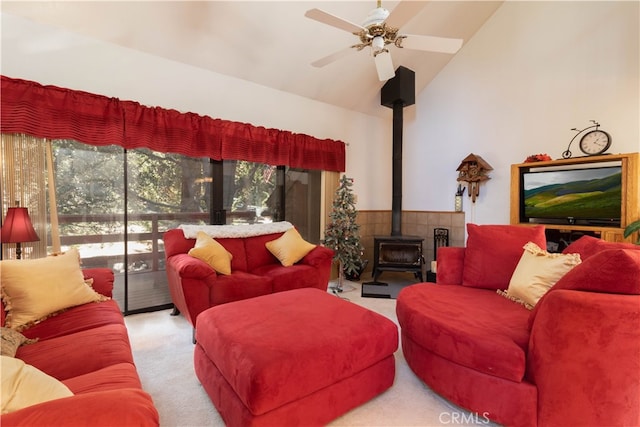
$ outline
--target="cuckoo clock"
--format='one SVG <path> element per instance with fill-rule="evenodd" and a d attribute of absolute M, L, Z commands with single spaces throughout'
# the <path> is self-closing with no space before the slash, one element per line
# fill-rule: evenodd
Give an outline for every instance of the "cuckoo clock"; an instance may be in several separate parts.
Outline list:
<path fill-rule="evenodd" d="M 458 173 L 457 182 L 467 183 L 469 198 L 470 196 L 474 204 L 479 193 L 479 187 L 480 183 L 491 178 L 486 174 L 493 169 L 484 159 L 478 155 L 471 153 L 463 160 L 457 169 Z"/>

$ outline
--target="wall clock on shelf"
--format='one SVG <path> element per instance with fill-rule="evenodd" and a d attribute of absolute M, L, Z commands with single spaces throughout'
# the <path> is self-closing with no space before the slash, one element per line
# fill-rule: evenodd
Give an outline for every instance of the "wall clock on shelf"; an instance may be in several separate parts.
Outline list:
<path fill-rule="evenodd" d="M 574 128 L 570 129 L 578 133 L 572 138 L 566 151 L 561 156 L 566 159 L 572 156 L 570 149 L 571 144 L 578 136 L 582 135 L 579 142 L 579 150 L 587 156 L 603 155 L 611 146 L 611 137 L 609 133 L 599 128 L 599 123 L 593 120 L 590 121 L 594 124 L 581 130 Z"/>
<path fill-rule="evenodd" d="M 596 129 L 588 132 L 582 136 L 579 143 L 579 147 L 582 152 L 589 156 L 602 154 L 607 151 L 611 144 L 611 138 L 608 133 L 600 129 Z"/>

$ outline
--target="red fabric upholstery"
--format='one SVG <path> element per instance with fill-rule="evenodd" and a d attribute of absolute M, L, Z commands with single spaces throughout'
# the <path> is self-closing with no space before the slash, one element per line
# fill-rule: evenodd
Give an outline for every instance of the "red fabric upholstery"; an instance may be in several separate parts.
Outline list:
<path fill-rule="evenodd" d="M 454 363 L 471 368 L 490 375 L 518 382 L 524 377 L 526 364 L 526 354 L 529 336 L 527 322 L 530 312 L 521 305 L 515 304 L 494 292 L 488 292 L 482 289 L 463 287 L 455 285 L 435 285 L 427 283 L 406 287 L 398 294 L 397 314 L 404 333 L 422 347 L 440 356 L 449 358 Z"/>
<path fill-rule="evenodd" d="M 319 245 L 292 267 L 284 267 L 266 248 L 266 243 L 279 237 L 284 233 L 278 233 L 241 238 L 223 238 L 215 239 L 233 255 L 230 275 L 218 275 L 209 265 L 186 254 L 195 244 L 195 239 L 186 239 L 181 229 L 168 230 L 164 235 L 166 262 L 166 269 L 171 297 L 175 306 L 194 327 L 197 316 L 203 311 L 213 306 L 281 291 L 306 287 L 312 287 L 327 290 L 334 251 Z"/>
<path fill-rule="evenodd" d="M 163 241 L 165 250 L 165 257 L 168 259 L 176 255 L 181 254 L 187 254 L 190 249 L 194 247 L 195 243 L 195 239 L 186 239 L 182 230 L 176 229 L 174 230 L 170 230 L 165 233 L 163 237 Z"/>
<path fill-rule="evenodd" d="M 88 393 L 105 390 L 116 390 L 126 388 L 143 388 L 134 365 L 130 363 L 121 363 L 108 366 L 104 368 L 62 381 L 75 394 L 79 394 Z"/>
<path fill-rule="evenodd" d="M 90 285 L 95 291 L 103 295 L 111 298 L 113 296 L 112 294 L 114 282 L 114 276 L 112 270 L 107 268 L 93 268 L 89 269 L 84 269 L 83 272 L 85 279 L 91 278 L 94 282 Z"/>
<path fill-rule="evenodd" d="M 272 288 L 273 292 L 279 292 L 293 289 L 306 288 L 318 288 L 322 289 L 323 283 L 318 281 L 318 270 L 311 266 L 303 264 L 298 264 L 285 268 L 278 264 L 270 264 L 253 270 L 254 274 L 272 279 Z"/>
<path fill-rule="evenodd" d="M 640 245 L 636 245 L 628 243 L 621 243 L 607 242 L 591 236 L 585 235 L 573 242 L 564 249 L 562 253 L 579 253 L 581 256 L 581 260 L 584 261 L 588 258 L 606 249 L 623 249 L 640 250 Z"/>
<path fill-rule="evenodd" d="M 1 416 L 2 426 L 80 426 L 105 427 L 122 426 L 151 427 L 159 425 L 159 418 L 150 396 L 140 389 L 121 389 L 117 390 L 106 390 L 72 396 L 35 405 Z"/>
<path fill-rule="evenodd" d="M 192 325 L 195 325 L 196 317 L 199 313 L 210 307 L 210 291 L 217 281 L 218 276 L 212 268 L 202 261 L 192 257 L 185 253 L 171 256 L 167 261 L 165 267 L 167 275 L 169 289 L 173 304 L 185 317 Z"/>
<path fill-rule="evenodd" d="M 215 301 L 216 305 L 268 294 L 272 293 L 273 285 L 270 280 L 265 280 L 264 276 L 238 271 L 231 275 L 225 276 L 219 275 L 216 280 L 209 289 L 210 291 L 208 301 Z M 208 306 L 203 309 L 210 308 Z"/>
<path fill-rule="evenodd" d="M 247 255 L 244 243 L 242 239 L 226 238 L 217 238 L 216 240 L 229 252 L 234 255 L 231 262 L 231 267 L 232 271 L 248 271 L 247 260 Z"/>
<path fill-rule="evenodd" d="M 17 352 L 16 357 L 65 383 L 75 395 L 68 398 L 55 400 L 21 409 L 1 416 L 0 424 L 4 426 L 20 425 L 73 426 L 85 425 L 100 426 L 158 426 L 159 418 L 150 396 L 142 390 L 131 352 L 128 335 L 120 309 L 115 301 L 86 304 L 69 309 L 23 331 L 24 336 L 39 339 L 36 343 L 21 346 Z M 110 269 L 89 269 L 84 271 L 85 277 L 94 278 L 94 289 L 105 295 L 112 295 L 113 273 Z"/>
<path fill-rule="evenodd" d="M 398 328 L 387 318 L 316 289 L 297 289 L 214 307 L 203 312 L 197 319 L 195 369 L 198 377 L 227 424 L 236 425 L 288 425 L 290 420 L 299 425 L 322 425 L 391 386 L 395 374 L 394 353 L 398 346 Z"/>
<path fill-rule="evenodd" d="M 462 275 L 462 285 L 490 289 L 507 289 L 512 275 L 523 253 L 523 246 L 530 241 L 542 248 L 546 248 L 546 238 L 543 226 L 488 225 L 467 224 L 467 231 L 468 235 L 465 253 L 464 264 Z"/>
<path fill-rule="evenodd" d="M 247 261 L 247 271 L 253 271 L 266 265 L 272 264 L 276 265 L 280 262 L 266 249 L 265 244 L 282 236 L 283 233 L 278 233 L 274 234 L 264 235 L 244 239 Z"/>
<path fill-rule="evenodd" d="M 549 292 L 565 289 L 636 295 L 640 295 L 640 250 L 618 249 L 607 249 L 590 257 L 570 271 L 564 276 L 551 288 Z"/>
<path fill-rule="evenodd" d="M 66 379 L 98 370 L 115 363 L 134 363 L 130 348 L 126 328 L 122 325 L 116 324 L 102 326 L 86 330 L 69 335 L 48 339 L 39 340 L 36 344 L 21 346 L 18 350 L 16 357 L 50 375 L 60 380 Z M 66 363 L 59 363 L 62 359 Z"/>
<path fill-rule="evenodd" d="M 465 247 L 439 247 L 437 253 L 437 269 L 436 282 L 439 284 L 451 284 L 458 285 L 462 284 L 462 277 L 465 255 Z"/>
<path fill-rule="evenodd" d="M 124 320 L 117 303 L 115 300 L 104 301 L 104 302 L 84 304 L 63 312 L 21 332 L 29 338 L 34 338 L 45 337 L 48 339 L 69 335 L 86 330 L 93 329 L 102 326 L 116 324 L 124 325 Z"/>
<path fill-rule="evenodd" d="M 633 295 L 640 295 L 640 251 L 625 249 L 604 249 L 591 255 L 583 262 L 564 275 L 540 300 L 547 298 L 549 294 L 563 289 L 568 290 L 576 290 L 592 292 L 600 292 Z M 528 323 L 530 329 L 534 323 L 538 312 L 541 306 L 540 301 L 532 310 Z"/>
<path fill-rule="evenodd" d="M 532 377 L 538 389 L 539 401 L 538 423 L 542 426 L 577 425 L 610 426 L 640 426 L 640 296 L 562 290 L 548 293 L 540 309 L 532 329 L 529 361 Z"/>
<path fill-rule="evenodd" d="M 468 248 L 439 248 L 437 282 L 446 284 L 416 284 L 401 290 L 397 300 L 397 313 L 402 332 L 403 353 L 411 369 L 432 389 L 458 405 L 505 425 L 527 426 L 604 425 L 640 425 L 640 251 L 627 245 L 595 241 L 591 238 L 581 238 L 565 251 L 586 254 L 584 261 L 569 272 L 541 298 L 532 312 L 496 294 L 495 290 L 460 286 L 460 274 L 454 270 L 465 268 L 469 259 Z M 488 274 L 501 259 L 494 254 L 491 261 L 479 274 Z M 508 351 L 516 348 L 521 352 L 517 355 Z"/>
<path fill-rule="evenodd" d="M 403 354 L 413 372 L 429 386 L 435 392 L 458 405 L 472 412 L 475 418 L 480 420 L 473 425 L 484 425 L 485 417 L 504 425 L 523 427 L 536 426 L 537 412 L 537 389 L 534 385 L 525 381 L 521 382 L 514 382 L 478 371 L 452 362 L 448 357 L 441 357 L 416 343 L 403 330 L 401 339 Z"/>
<path fill-rule="evenodd" d="M 391 356 L 352 376 L 266 413 L 256 416 L 250 412 L 216 367 L 208 358 L 202 347 L 196 346 L 194 355 L 196 370 L 201 378 L 207 378 L 201 383 L 228 427 L 232 427 L 313 426 L 323 426 L 354 408 L 363 404 L 385 391 L 393 385 L 395 374 L 395 358 Z"/>

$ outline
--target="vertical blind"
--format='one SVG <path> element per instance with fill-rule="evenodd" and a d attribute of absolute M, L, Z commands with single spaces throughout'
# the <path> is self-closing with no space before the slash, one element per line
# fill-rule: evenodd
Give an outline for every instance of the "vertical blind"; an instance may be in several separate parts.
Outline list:
<path fill-rule="evenodd" d="M 45 184 L 45 145 L 42 140 L 23 134 L 13 134 L 9 135 L 2 135 L 0 141 L 0 194 L 2 198 L 2 219 L 6 216 L 7 209 L 16 205 L 27 207 L 31 221 L 40 240 L 36 242 L 30 242 L 25 250 L 32 251 L 25 254 L 26 257 L 35 258 L 45 256 L 47 252 L 48 239 L 47 230 L 47 212 Z M 3 259 L 13 258 L 8 252 L 14 249 L 14 245 L 2 245 Z"/>
<path fill-rule="evenodd" d="M 298 168 L 339 172 L 345 172 L 345 142 L 329 139 L 320 139 L 307 135 L 214 118 L 157 107 L 147 107 L 133 101 L 126 101 L 94 94 L 2 76 L 0 108 L 1 117 L 0 128 L 1 133 L 23 133 L 49 139 L 71 139 L 94 145 L 119 145 L 126 149 L 147 148 L 155 151 L 181 154 L 192 157 L 206 157 L 216 160 L 240 160 Z"/>

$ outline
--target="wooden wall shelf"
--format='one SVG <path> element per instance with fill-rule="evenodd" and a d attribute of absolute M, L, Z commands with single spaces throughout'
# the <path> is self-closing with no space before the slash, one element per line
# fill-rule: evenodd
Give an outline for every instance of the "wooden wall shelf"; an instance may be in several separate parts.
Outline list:
<path fill-rule="evenodd" d="M 584 165 L 595 165 L 599 163 L 620 162 L 622 166 L 622 199 L 621 220 L 619 226 L 599 226 L 543 223 L 548 230 L 556 230 L 567 233 L 576 232 L 584 232 L 597 234 L 602 240 L 617 242 L 625 241 L 623 235 L 625 227 L 630 223 L 640 218 L 640 178 L 639 167 L 640 153 L 627 153 L 585 157 L 547 161 L 516 164 L 511 165 L 510 223 L 515 224 L 536 225 L 542 223 L 528 223 L 521 222 L 520 202 L 520 179 L 521 173 L 533 169 L 549 166 Z M 631 237 L 625 240 L 631 242 Z"/>

